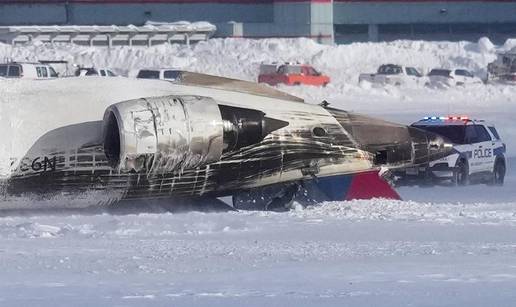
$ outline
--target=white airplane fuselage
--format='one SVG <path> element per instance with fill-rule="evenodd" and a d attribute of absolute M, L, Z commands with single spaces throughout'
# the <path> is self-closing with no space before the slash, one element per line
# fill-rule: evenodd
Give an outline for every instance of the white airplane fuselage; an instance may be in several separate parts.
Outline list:
<path fill-rule="evenodd" d="M 0 80 L 0 127 L 3 147 L 0 151 L 0 175 L 3 187 L 0 191 L 0 208 L 8 209 L 45 207 L 59 199 L 71 207 L 82 207 L 113 203 L 121 199 L 215 196 L 229 195 L 235 191 L 290 181 L 355 173 L 373 169 L 383 165 L 408 165 L 422 159 L 421 148 L 426 147 L 425 158 L 429 158 L 429 137 L 402 126 L 316 105 L 236 91 L 199 86 L 181 85 L 163 81 L 116 78 L 65 78 L 46 81 Z M 375 137 L 379 133 L 389 137 Z"/>

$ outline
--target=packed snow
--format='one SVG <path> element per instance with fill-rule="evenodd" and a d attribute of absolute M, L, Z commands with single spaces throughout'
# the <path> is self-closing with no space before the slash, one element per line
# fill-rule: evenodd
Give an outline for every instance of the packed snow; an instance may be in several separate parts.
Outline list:
<path fill-rule="evenodd" d="M 303 39 L 279 40 L 214 39 L 189 47 L 181 45 L 112 48 L 38 44 L 23 46 L 0 45 L 0 57 L 21 61 L 60 60 L 88 66 L 109 67 L 129 76 L 137 69 L 147 67 L 172 67 L 256 81 L 260 62 L 297 61 L 310 63 L 333 79 L 326 88 L 304 87 L 279 87 L 314 104 L 326 99 L 335 107 L 361 112 L 408 124 L 426 115 L 459 114 L 494 121 L 508 147 L 509 171 L 504 187 L 479 185 L 460 187 L 405 187 L 398 189 L 404 201 L 372 200 L 327 203 L 307 208 L 298 207 L 287 213 L 259 212 L 159 212 L 144 205 L 126 210 L 0 211 L 0 305 L 77 306 L 105 305 L 250 306 L 513 306 L 516 299 L 516 173 L 511 167 L 516 161 L 516 86 L 492 84 L 445 89 L 378 87 L 357 84 L 359 73 L 374 72 L 379 65 L 389 63 L 417 66 L 424 71 L 437 67 L 457 67 L 469 69 L 482 78 L 497 52 L 514 48 L 516 41 L 510 40 L 501 46 L 495 46 L 486 37 L 478 42 L 439 42 L 405 41 L 327 46 Z M 22 95 L 26 89 L 17 82 L 0 80 L 1 127 L 17 127 L 16 110 L 8 104 L 14 95 Z M 41 81 L 36 87 L 52 87 L 60 81 Z M 5 154 L 7 144 L 1 144 L 0 154 Z"/>

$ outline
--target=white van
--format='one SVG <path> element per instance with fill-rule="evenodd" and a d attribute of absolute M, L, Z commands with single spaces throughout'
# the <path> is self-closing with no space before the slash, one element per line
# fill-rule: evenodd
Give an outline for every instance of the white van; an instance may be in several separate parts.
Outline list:
<path fill-rule="evenodd" d="M 37 63 L 30 63 L 10 62 L 12 63 L 0 64 L 0 77 L 9 78 L 39 79 L 47 79 L 56 78 L 59 76 L 54 69 L 50 66 L 45 64 Z"/>

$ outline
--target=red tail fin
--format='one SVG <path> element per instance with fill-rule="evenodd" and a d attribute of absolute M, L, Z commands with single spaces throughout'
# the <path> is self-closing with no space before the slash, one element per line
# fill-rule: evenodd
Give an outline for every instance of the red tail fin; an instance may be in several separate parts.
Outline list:
<path fill-rule="evenodd" d="M 384 198 L 390 199 L 401 200 L 401 198 L 397 192 L 382 178 L 379 175 L 377 171 L 372 171 L 354 175 L 350 186 L 348 191 L 346 195 L 346 200 L 359 199 Z"/>

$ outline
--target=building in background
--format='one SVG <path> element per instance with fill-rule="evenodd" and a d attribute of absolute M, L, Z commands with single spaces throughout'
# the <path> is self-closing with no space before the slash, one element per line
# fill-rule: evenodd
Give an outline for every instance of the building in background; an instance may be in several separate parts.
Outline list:
<path fill-rule="evenodd" d="M 360 41 L 386 41 L 398 39 L 453 40 L 476 40 L 483 36 L 489 36 L 493 41 L 501 42 L 516 35 L 516 1 L 512 0 L 443 0 L 439 1 L 427 0 L 400 0 L 396 1 L 378 0 L 366 1 L 344 0 L 335 0 L 333 7 L 333 16 L 335 28 L 335 40 L 339 42 Z"/>
<path fill-rule="evenodd" d="M 399 0 L 395 1 L 383 0 L 17 0 L 0 0 L 0 25 L 142 25 L 147 21 L 165 22 L 186 21 L 207 21 L 217 26 L 216 37 L 245 37 L 254 38 L 277 37 L 308 37 L 323 43 L 344 43 L 356 41 L 385 41 L 399 39 L 451 40 L 475 40 L 482 36 L 489 36 L 493 41 L 500 42 L 516 35 L 516 0 Z"/>

